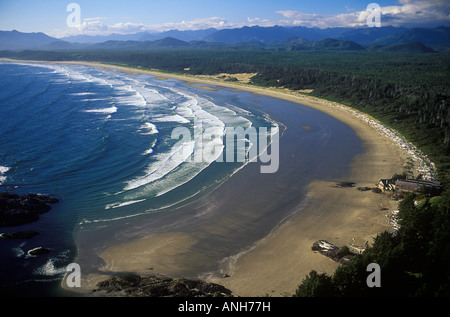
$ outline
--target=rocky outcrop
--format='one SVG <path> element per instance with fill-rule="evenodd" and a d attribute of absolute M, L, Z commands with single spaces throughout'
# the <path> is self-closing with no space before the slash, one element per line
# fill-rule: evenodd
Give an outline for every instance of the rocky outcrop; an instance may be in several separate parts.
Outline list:
<path fill-rule="evenodd" d="M 0 239 L 8 240 L 19 239 L 29 239 L 39 234 L 38 232 L 32 231 L 24 231 L 20 232 L 2 233 L 0 233 Z"/>
<path fill-rule="evenodd" d="M 148 276 L 144 277 L 133 273 L 120 273 L 114 275 L 108 279 L 97 284 L 97 288 L 92 292 L 97 296 L 116 296 L 139 297 L 232 297 L 231 291 L 220 285 L 212 283 L 208 283 L 200 280 L 180 278 L 176 279 L 154 276 Z"/>
<path fill-rule="evenodd" d="M 16 226 L 35 221 L 39 219 L 39 215 L 47 212 L 51 209 L 50 204 L 58 203 L 58 199 L 44 195 L 32 194 L 27 194 L 22 196 L 15 194 L 5 192 L 0 194 L 0 226 Z"/>
<path fill-rule="evenodd" d="M 51 251 L 47 249 L 42 247 L 38 247 L 33 249 L 32 249 L 27 252 L 30 255 L 34 255 L 34 256 L 38 255 L 42 255 L 46 254 L 50 252 Z"/>
<path fill-rule="evenodd" d="M 319 240 L 313 243 L 312 250 L 318 252 L 323 255 L 328 257 L 334 261 L 343 264 L 347 263 L 354 255 L 346 246 L 340 248 L 330 243 L 325 240 Z"/>
<path fill-rule="evenodd" d="M 354 187 L 355 185 L 355 183 L 353 182 L 339 182 L 335 184 L 334 187 L 339 188 L 345 188 Z"/>

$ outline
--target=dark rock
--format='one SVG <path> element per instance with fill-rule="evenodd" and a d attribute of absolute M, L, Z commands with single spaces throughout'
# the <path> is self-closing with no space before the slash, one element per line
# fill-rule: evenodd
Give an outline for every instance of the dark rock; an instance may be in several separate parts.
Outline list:
<path fill-rule="evenodd" d="M 48 249 L 42 247 L 38 247 L 33 249 L 32 249 L 27 252 L 30 255 L 42 255 L 46 254 L 50 252 Z"/>
<path fill-rule="evenodd" d="M 39 234 L 38 232 L 32 231 L 22 231 L 24 232 L 20 232 L 4 233 L 0 234 L 0 239 L 5 239 L 9 240 L 14 239 L 28 239 L 33 237 Z"/>
<path fill-rule="evenodd" d="M 353 182 L 339 182 L 335 184 L 335 187 L 340 188 L 354 187 L 355 183 Z"/>
<path fill-rule="evenodd" d="M 346 263 L 355 255 L 349 251 L 348 247 L 344 247 L 340 248 L 332 244 L 325 240 L 319 240 L 313 243 L 312 250 L 318 252 L 323 255 L 328 257 L 334 261 L 342 264 Z"/>
<path fill-rule="evenodd" d="M 139 284 L 140 280 L 140 276 L 136 274 L 131 273 L 125 274 L 126 273 L 121 273 L 113 276 L 109 279 L 101 282 L 97 285 L 100 289 L 105 290 L 108 292 L 114 291 L 118 291 L 132 287 L 136 287 Z"/>
<path fill-rule="evenodd" d="M 0 226 L 15 226 L 20 225 L 38 220 L 40 214 L 48 212 L 51 208 L 49 204 L 54 204 L 58 202 L 58 199 L 44 195 L 32 194 L 28 194 L 21 196 L 11 193 L 5 192 L 0 194 Z"/>
<path fill-rule="evenodd" d="M 212 283 L 208 283 L 200 280 L 183 278 L 175 279 L 164 277 L 152 276 L 142 277 L 133 273 L 122 273 L 114 275 L 108 279 L 97 284 L 97 289 L 93 290 L 98 297 L 102 293 L 106 293 L 106 296 L 150 297 L 230 297 L 233 292 L 220 285 Z"/>
<path fill-rule="evenodd" d="M 368 191 L 373 189 L 370 187 L 358 187 L 356 188 L 360 191 Z"/>

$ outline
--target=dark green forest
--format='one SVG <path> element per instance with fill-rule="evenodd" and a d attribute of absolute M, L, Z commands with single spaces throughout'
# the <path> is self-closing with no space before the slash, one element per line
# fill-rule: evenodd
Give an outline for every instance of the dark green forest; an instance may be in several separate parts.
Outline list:
<path fill-rule="evenodd" d="M 384 232 L 379 234 L 372 245 L 362 254 L 354 256 L 350 262 L 340 266 L 332 276 L 313 271 L 301 282 L 295 296 L 450 296 L 450 193 L 448 189 L 450 177 L 450 113 L 449 109 L 450 81 L 450 53 L 425 53 L 417 54 L 393 52 L 315 50 L 311 51 L 248 49 L 191 49 L 175 48 L 139 51 L 113 50 L 0 52 L 0 57 L 53 61 L 91 61 L 136 67 L 180 74 L 200 75 L 215 75 L 221 73 L 257 73 L 251 80 L 251 84 L 266 87 L 288 88 L 292 90 L 313 89 L 311 95 L 344 104 L 366 113 L 397 131 L 414 144 L 435 163 L 438 171 L 438 180 L 445 186 L 442 195 L 434 197 L 421 194 L 408 194 L 399 205 L 399 220 L 400 228 L 395 234 Z M 367 264 L 379 263 L 382 273 L 382 288 L 368 288 L 366 284 Z"/>

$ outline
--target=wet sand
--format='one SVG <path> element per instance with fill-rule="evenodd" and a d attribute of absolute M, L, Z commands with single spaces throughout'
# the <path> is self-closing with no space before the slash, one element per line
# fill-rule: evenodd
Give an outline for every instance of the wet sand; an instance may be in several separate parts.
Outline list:
<path fill-rule="evenodd" d="M 111 272 L 132 271 L 144 274 L 160 274 L 174 277 L 204 272 L 203 278 L 208 281 L 219 283 L 230 289 L 238 296 L 291 296 L 304 277 L 312 270 L 332 274 L 339 264 L 311 250 L 312 243 L 322 238 L 338 246 L 363 246 L 366 241 L 370 243 L 376 234 L 389 228 L 386 216 L 389 211 L 381 211 L 380 206 L 390 210 L 397 209 L 397 203 L 384 195 L 376 194 L 370 191 L 362 192 L 354 188 L 333 188 L 335 180 L 318 180 L 308 184 L 301 184 L 277 182 L 277 178 L 299 167 L 294 162 L 287 159 L 292 153 L 285 153 L 279 166 L 283 166 L 281 175 L 260 174 L 256 166 L 250 164 L 209 196 L 189 206 L 191 214 L 190 232 L 185 230 L 187 220 L 181 213 L 172 227 L 149 234 L 124 237 L 122 242 L 110 246 L 99 254 L 104 261 L 99 273 L 83 276 L 83 290 L 88 291 Z M 345 107 L 309 96 L 276 89 L 266 89 L 183 76 L 172 75 L 93 63 L 77 63 L 90 66 L 111 68 L 130 73 L 146 74 L 183 80 L 192 84 L 197 83 L 227 87 L 286 100 L 316 109 L 333 117 L 349 126 L 362 141 L 364 152 L 354 158 L 348 173 L 338 180 L 355 182 L 357 186 L 374 187 L 380 178 L 387 178 L 402 170 L 406 154 L 390 139 L 382 135 L 368 123 L 355 116 Z M 216 270 L 211 272 L 210 267 L 198 267 L 199 263 L 208 262 L 208 256 L 214 252 L 214 247 L 230 237 L 230 228 L 234 228 L 233 237 L 245 236 L 246 230 L 251 230 L 253 214 L 247 211 L 253 208 L 267 209 L 267 214 L 275 208 L 288 208 L 290 217 L 246 250 L 226 258 Z M 256 182 L 272 182 L 279 185 L 259 196 L 264 186 L 252 186 L 253 192 L 247 185 Z M 307 197 L 292 197 L 293 193 L 305 187 L 309 190 Z M 243 190 L 247 195 L 245 199 L 236 199 Z M 240 240 L 236 239 L 236 250 L 241 250 Z M 146 230 L 148 223 L 142 223 L 142 233 Z M 221 214 L 219 210 L 230 210 L 229 214 Z"/>

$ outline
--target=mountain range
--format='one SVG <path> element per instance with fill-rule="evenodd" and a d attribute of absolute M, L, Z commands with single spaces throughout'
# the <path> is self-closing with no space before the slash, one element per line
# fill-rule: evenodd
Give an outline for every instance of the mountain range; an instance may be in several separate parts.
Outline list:
<path fill-rule="evenodd" d="M 443 26 L 432 28 L 398 28 L 394 27 L 366 28 L 329 28 L 325 29 L 302 27 L 284 27 L 280 26 L 266 27 L 253 26 L 231 29 L 210 29 L 191 31 L 172 30 L 158 33 L 143 32 L 125 35 L 119 34 L 113 34 L 105 36 L 97 36 L 79 35 L 59 39 L 51 37 L 43 33 L 23 33 L 15 30 L 11 31 L 0 31 L 0 50 L 23 50 L 27 49 L 40 50 L 108 49 L 149 49 L 169 47 L 202 48 L 221 48 L 225 47 L 238 48 L 259 48 L 297 50 L 317 49 L 334 50 L 381 50 L 421 52 L 444 51 L 450 51 L 450 27 Z"/>

